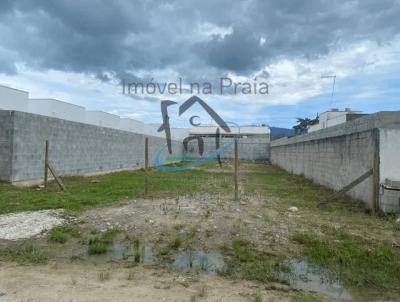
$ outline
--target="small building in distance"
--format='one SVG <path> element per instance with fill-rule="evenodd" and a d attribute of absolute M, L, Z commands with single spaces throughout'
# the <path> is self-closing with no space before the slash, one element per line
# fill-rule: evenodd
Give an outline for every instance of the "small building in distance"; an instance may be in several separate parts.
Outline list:
<path fill-rule="evenodd" d="M 232 132 L 226 132 L 220 128 L 220 136 L 225 138 L 232 137 L 239 132 L 239 137 L 244 139 L 249 138 L 258 138 L 263 140 L 270 141 L 270 133 L 271 135 L 270 127 L 266 125 L 254 126 L 255 125 L 247 126 L 241 126 L 239 128 L 229 125 Z M 196 126 L 190 129 L 189 133 L 191 136 L 210 137 L 216 137 L 216 132 L 218 127 L 213 125 L 199 125 L 201 126 Z"/>
<path fill-rule="evenodd" d="M 220 133 L 219 146 L 224 149 L 221 159 L 231 160 L 234 159 L 234 135 L 239 134 L 238 144 L 239 146 L 239 159 L 248 161 L 261 162 L 265 162 L 269 160 L 270 129 L 268 125 L 252 126 L 240 126 L 239 129 L 230 125 L 231 132 L 225 132 L 223 129 L 219 128 Z M 211 125 L 201 125 L 193 127 L 189 131 L 189 135 L 192 137 L 200 137 L 204 143 L 204 157 L 216 151 L 217 147 L 217 126 Z M 199 147 L 196 140 L 190 141 L 185 155 L 194 156 L 198 156 L 199 152 Z"/>
<path fill-rule="evenodd" d="M 316 124 L 312 125 L 308 127 L 308 133 L 323 129 L 344 123 L 367 115 L 369 114 L 364 114 L 359 111 L 353 111 L 349 108 L 345 108 L 345 110 L 333 109 L 329 110 L 324 112 L 320 114 L 318 120 L 320 121 Z"/>

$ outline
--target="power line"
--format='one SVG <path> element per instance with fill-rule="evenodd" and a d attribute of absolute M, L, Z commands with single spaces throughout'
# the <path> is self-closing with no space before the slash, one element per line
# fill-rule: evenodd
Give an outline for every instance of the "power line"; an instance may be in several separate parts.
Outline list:
<path fill-rule="evenodd" d="M 336 79 L 336 75 L 324 75 L 326 76 L 322 76 L 320 77 L 324 79 L 327 78 L 333 79 L 332 92 L 331 94 L 330 105 L 329 107 L 332 107 L 332 105 L 334 93 Z"/>

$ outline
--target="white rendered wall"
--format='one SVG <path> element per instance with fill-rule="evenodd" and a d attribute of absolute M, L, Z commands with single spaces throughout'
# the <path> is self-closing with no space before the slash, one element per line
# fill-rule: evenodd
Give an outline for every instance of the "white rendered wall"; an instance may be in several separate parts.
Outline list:
<path fill-rule="evenodd" d="M 341 112 L 341 114 L 332 114 L 327 121 L 327 127 L 329 127 L 344 123 L 348 120 L 346 118 L 348 113 L 349 112 Z"/>
<path fill-rule="evenodd" d="M 29 99 L 29 112 L 32 113 L 52 117 L 54 117 L 71 121 L 79 122 L 84 123 L 85 121 L 85 116 L 86 112 L 84 107 L 79 106 L 61 101 L 53 99 Z"/>
<path fill-rule="evenodd" d="M 128 118 L 121 118 L 120 121 L 120 128 L 121 130 L 133 132 L 138 133 L 143 133 L 144 129 L 144 123 L 139 121 Z"/>
<path fill-rule="evenodd" d="M 100 111 L 86 111 L 86 123 L 94 125 L 103 127 L 107 127 L 117 129 L 119 129 L 120 124 L 120 120 L 119 116 L 104 112 Z"/>
<path fill-rule="evenodd" d="M 346 118 L 348 114 L 352 113 L 353 112 L 343 111 L 329 111 L 327 112 L 321 113 L 319 117 L 319 122 L 318 124 L 309 126 L 308 131 L 309 133 L 312 132 L 330 127 L 344 123 L 348 120 Z"/>
<path fill-rule="evenodd" d="M 145 124 L 143 134 L 151 136 L 160 137 L 165 137 L 165 133 L 164 131 L 160 132 L 158 132 L 160 125 L 150 124 Z"/>
<path fill-rule="evenodd" d="M 189 129 L 185 128 L 171 128 L 171 135 L 173 139 L 179 140 L 183 141 L 183 139 L 191 135 Z"/>
<path fill-rule="evenodd" d="M 29 93 L 24 91 L 15 89 L 0 85 L 0 109 L 5 110 L 12 110 L 17 111 L 28 112 L 28 99 Z"/>
<path fill-rule="evenodd" d="M 98 126 L 118 129 L 150 136 L 165 137 L 165 133 L 157 131 L 160 125 L 152 124 L 145 124 L 139 121 L 125 118 L 121 119 L 116 115 L 100 111 L 86 111 L 84 107 L 53 99 L 29 99 L 29 93 L 24 91 L 0 85 L 0 110 L 6 110 L 26 112 L 46 116 L 58 118 L 76 122 L 85 123 Z M 171 130 L 172 137 L 179 139 L 186 137 L 189 129 L 177 129 L 177 131 Z"/>

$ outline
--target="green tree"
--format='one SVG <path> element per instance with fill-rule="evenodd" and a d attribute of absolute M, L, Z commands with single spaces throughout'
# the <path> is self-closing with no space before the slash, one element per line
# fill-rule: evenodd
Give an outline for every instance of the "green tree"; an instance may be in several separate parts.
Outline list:
<path fill-rule="evenodd" d="M 314 119 L 306 118 L 297 118 L 297 125 L 293 126 L 293 130 L 294 129 L 296 134 L 302 134 L 307 133 L 307 130 L 310 125 L 313 125 L 318 123 L 318 117 Z"/>

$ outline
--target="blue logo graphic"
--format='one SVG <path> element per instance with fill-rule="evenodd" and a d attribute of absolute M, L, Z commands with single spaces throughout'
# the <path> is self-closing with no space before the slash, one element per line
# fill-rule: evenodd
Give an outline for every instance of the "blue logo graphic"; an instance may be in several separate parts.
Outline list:
<path fill-rule="evenodd" d="M 202 136 L 192 136 L 186 137 L 183 141 L 185 151 L 188 151 L 188 143 L 192 140 L 196 140 L 199 148 L 200 157 L 190 157 L 188 156 L 178 157 L 174 160 L 169 163 L 186 160 L 191 160 L 191 162 L 182 166 L 172 166 L 161 162 L 161 158 L 165 157 L 167 151 L 172 155 L 172 143 L 168 112 L 168 106 L 178 104 L 175 102 L 167 100 L 161 102 L 161 110 L 163 118 L 163 123 L 158 130 L 158 132 L 164 131 L 166 136 L 167 144 L 157 151 L 154 157 L 153 164 L 155 168 L 165 171 L 181 171 L 190 169 L 201 165 L 209 161 L 217 159 L 221 167 L 221 156 L 231 148 L 235 142 L 240 136 L 240 128 L 235 122 L 226 122 L 209 106 L 202 100 L 196 96 L 192 96 L 179 107 L 179 116 L 181 115 L 193 105 L 197 102 L 206 111 L 219 127 L 216 128 L 215 137 L 215 150 L 203 156 L 204 148 L 204 142 Z M 220 146 L 220 127 L 226 133 L 230 134 L 229 141 L 222 146 Z M 199 116 L 192 116 L 189 120 L 192 126 L 199 126 L 200 123 L 195 124 L 193 120 Z M 228 124 L 237 128 L 236 134 L 231 133 L 231 129 Z"/>

